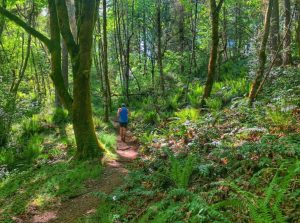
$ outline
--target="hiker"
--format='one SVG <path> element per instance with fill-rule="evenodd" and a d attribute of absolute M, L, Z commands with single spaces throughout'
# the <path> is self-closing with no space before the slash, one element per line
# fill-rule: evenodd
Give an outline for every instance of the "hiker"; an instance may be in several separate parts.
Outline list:
<path fill-rule="evenodd" d="M 122 141 L 125 142 L 126 133 L 128 122 L 129 110 L 127 109 L 125 104 L 123 103 L 122 102 L 122 107 L 118 109 L 117 115 L 120 126 L 120 136 Z"/>

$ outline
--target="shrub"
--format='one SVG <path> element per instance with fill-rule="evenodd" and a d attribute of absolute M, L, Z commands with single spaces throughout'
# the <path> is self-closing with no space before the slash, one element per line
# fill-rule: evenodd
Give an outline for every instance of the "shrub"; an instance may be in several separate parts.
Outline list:
<path fill-rule="evenodd" d="M 180 160 L 177 158 L 175 158 L 173 154 L 169 153 L 169 158 L 171 166 L 170 167 L 170 176 L 173 181 L 178 188 L 187 188 L 189 183 L 189 180 L 192 174 L 194 167 L 194 163 L 195 159 L 190 155 L 182 160 Z"/>
<path fill-rule="evenodd" d="M 25 160 L 30 162 L 31 161 L 35 159 L 40 155 L 43 150 L 42 144 L 43 140 L 41 136 L 37 135 L 34 135 L 28 140 L 27 145 L 25 145 L 24 149 L 21 154 L 21 158 Z"/>
<path fill-rule="evenodd" d="M 191 106 L 195 107 L 199 107 L 201 101 L 201 97 L 202 97 L 204 91 L 204 87 L 200 85 L 195 85 L 197 86 L 191 86 L 191 90 L 188 95 L 189 103 L 190 101 Z"/>
<path fill-rule="evenodd" d="M 26 138 L 27 138 L 36 134 L 40 132 L 42 129 L 41 121 L 37 115 L 33 115 L 32 118 L 26 118 L 22 123 L 22 129 L 23 133 L 22 136 Z"/>
<path fill-rule="evenodd" d="M 222 100 L 219 98 L 210 98 L 206 99 L 206 105 L 213 111 L 219 111 L 222 107 Z"/>
<path fill-rule="evenodd" d="M 188 120 L 192 121 L 196 121 L 200 118 L 200 114 L 198 109 L 192 108 L 186 108 L 184 109 L 183 109 L 175 113 L 176 117 L 178 117 L 182 123 L 183 122 L 184 122 Z"/>
<path fill-rule="evenodd" d="M 52 122 L 55 124 L 63 124 L 68 122 L 68 113 L 65 109 L 61 108 L 56 108 L 52 118 Z"/>
<path fill-rule="evenodd" d="M 217 208 L 232 206 L 236 206 L 237 204 L 241 204 L 245 206 L 249 211 L 250 216 L 253 222 L 258 223 L 268 223 L 275 222 L 282 223 L 286 221 L 280 206 L 283 201 L 285 194 L 288 189 L 291 182 L 295 176 L 299 173 L 300 169 L 300 161 L 297 161 L 291 164 L 283 163 L 277 171 L 275 175 L 270 183 L 268 187 L 265 188 L 263 197 L 257 195 L 247 191 L 245 191 L 236 185 L 232 182 L 224 184 L 233 189 L 237 193 L 241 200 L 237 202 L 237 199 L 223 201 L 218 203 L 213 206 Z"/>
<path fill-rule="evenodd" d="M 149 124 L 155 124 L 159 122 L 160 120 L 159 114 L 155 111 L 147 111 L 149 112 L 145 112 L 144 115 L 144 121 Z"/>
<path fill-rule="evenodd" d="M 272 124 L 279 127 L 285 128 L 292 124 L 293 120 L 293 117 L 291 112 L 285 112 L 281 111 L 277 108 L 275 109 L 267 109 L 267 115 L 266 119 L 270 121 L 271 121 Z"/>

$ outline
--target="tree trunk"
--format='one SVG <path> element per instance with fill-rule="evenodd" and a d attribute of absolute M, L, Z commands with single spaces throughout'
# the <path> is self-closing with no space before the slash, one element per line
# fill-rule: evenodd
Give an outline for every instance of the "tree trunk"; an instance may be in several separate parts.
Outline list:
<path fill-rule="evenodd" d="M 183 3 L 179 2 L 178 1 L 179 6 L 178 7 L 179 18 L 178 25 L 179 39 L 180 53 L 182 57 L 182 61 L 180 64 L 180 73 L 183 74 L 184 74 L 185 70 L 184 62 L 184 58 L 185 42 L 185 9 Z"/>
<path fill-rule="evenodd" d="M 284 41 L 284 50 L 283 61 L 283 65 L 288 65 L 292 64 L 291 44 L 291 31 L 290 27 L 291 19 L 291 9 L 290 0 L 284 0 L 285 12 L 285 29 L 286 35 Z"/>
<path fill-rule="evenodd" d="M 61 40 L 62 54 L 62 62 L 61 60 L 62 66 L 62 74 L 64 82 L 66 89 L 68 89 L 68 57 L 68 53 L 66 45 L 63 40 L 62 42 Z M 57 108 L 61 108 L 62 106 L 62 104 L 59 98 L 59 96 L 57 91 L 55 88 L 55 104 Z"/>
<path fill-rule="evenodd" d="M 296 39 L 298 47 L 298 55 L 300 58 L 300 1 L 298 0 L 297 4 L 298 16 L 298 22 L 296 32 Z"/>
<path fill-rule="evenodd" d="M 160 83 L 162 94 L 166 93 L 165 92 L 165 85 L 163 69 L 162 56 L 162 46 L 161 48 L 162 42 L 161 43 L 162 33 L 161 16 L 161 0 L 158 0 L 157 5 L 157 61 L 159 69 L 160 79 Z"/>
<path fill-rule="evenodd" d="M 263 78 L 264 74 L 266 59 L 266 47 L 268 40 L 270 29 L 270 23 L 272 11 L 274 0 L 269 0 L 267 11 L 265 16 L 264 27 L 263 39 L 262 40 L 259 53 L 259 64 L 255 79 L 254 80 L 252 84 L 249 96 L 249 103 L 251 106 L 254 101 L 257 93 L 257 91 Z"/>
<path fill-rule="evenodd" d="M 83 1 L 81 7 L 81 15 L 80 28 L 78 34 L 79 47 L 77 53 L 73 55 L 72 60 L 74 65 L 73 68 L 74 84 L 73 91 L 74 99 L 72 108 L 73 112 L 73 124 L 77 147 L 77 152 L 76 156 L 80 159 L 90 157 L 95 157 L 96 154 L 100 152 L 100 145 L 97 138 L 94 127 L 94 123 L 92 117 L 91 95 L 90 82 L 90 76 L 92 57 L 91 59 L 93 37 L 93 33 L 95 22 L 95 10 L 97 9 L 96 5 L 96 1 Z"/>
<path fill-rule="evenodd" d="M 0 40 L 1 38 L 1 37 L 5 27 L 5 20 L 3 16 L 1 14 L 0 19 Z M 6 0 L 2 0 L 0 5 L 4 8 L 6 9 Z"/>
<path fill-rule="evenodd" d="M 60 30 L 68 49 L 69 55 L 71 56 L 73 73 L 73 96 L 74 98 L 72 108 L 73 125 L 77 147 L 76 157 L 80 159 L 91 157 L 95 157 L 97 153 L 101 152 L 102 147 L 99 143 L 95 132 L 92 114 L 90 80 L 90 75 L 92 58 L 91 54 L 92 52 L 93 32 L 95 24 L 97 10 L 100 2 L 95 0 L 87 1 L 82 1 L 80 7 L 80 13 L 77 17 L 81 19 L 77 22 L 78 36 L 78 45 L 75 41 L 70 27 L 66 4 L 64 0 L 56 0 L 56 7 L 59 20 Z"/>
<path fill-rule="evenodd" d="M 211 19 L 212 27 L 212 35 L 211 39 L 212 43 L 208 68 L 207 80 L 205 86 L 204 92 L 201 103 L 201 107 L 202 107 L 206 104 L 205 100 L 210 96 L 212 89 L 214 80 L 216 73 L 216 64 L 218 55 L 219 35 L 219 15 L 222 5 L 224 1 L 220 0 L 219 4 L 217 6 L 216 1 L 217 0 L 210 0 Z"/>
<path fill-rule="evenodd" d="M 271 17 L 271 26 L 270 30 L 271 38 L 271 51 L 274 58 L 276 57 L 275 65 L 280 66 L 282 63 L 282 58 L 281 54 L 276 55 L 278 49 L 280 44 L 280 29 L 279 10 L 279 1 L 277 0 L 273 0 L 273 7 Z"/>
<path fill-rule="evenodd" d="M 69 112 L 71 115 L 72 113 L 72 104 L 73 102 L 71 97 L 66 87 L 65 86 L 65 82 L 62 74 L 61 51 L 61 40 L 59 26 L 57 16 L 57 14 L 54 1 L 48 0 L 49 4 L 50 18 L 50 32 L 52 43 L 50 48 L 51 60 L 51 75 L 50 75 L 53 82 L 54 82 L 55 88 L 59 96 L 60 101 Z"/>
<path fill-rule="evenodd" d="M 142 24 L 143 30 L 143 46 L 144 62 L 144 75 L 146 75 L 147 71 L 147 58 L 148 60 L 147 52 L 148 48 L 147 47 L 147 30 L 146 25 L 147 27 L 146 20 L 146 11 L 145 0 L 143 0 L 144 7 L 143 8 L 143 26 Z"/>
<path fill-rule="evenodd" d="M 103 0 L 103 72 L 105 83 L 104 87 L 105 91 L 105 119 L 104 119 L 107 123 L 109 120 L 109 112 L 111 105 L 111 94 L 109 78 L 108 73 L 108 56 L 107 29 L 107 25 L 106 4 L 106 0 Z"/>

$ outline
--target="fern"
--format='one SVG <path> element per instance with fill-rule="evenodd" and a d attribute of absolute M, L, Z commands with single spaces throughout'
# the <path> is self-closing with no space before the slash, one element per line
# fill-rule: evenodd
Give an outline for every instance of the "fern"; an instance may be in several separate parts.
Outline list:
<path fill-rule="evenodd" d="M 249 210 L 249 214 L 254 223 L 269 223 L 273 222 L 282 223 L 286 222 L 285 218 L 280 207 L 281 204 L 284 198 L 284 196 L 289 187 L 290 183 L 299 171 L 300 169 L 300 161 L 296 161 L 296 162 L 290 165 L 283 163 L 277 171 L 269 185 L 265 190 L 265 196 L 261 198 L 252 193 L 245 191 L 233 183 L 229 183 L 225 184 L 230 187 L 239 194 L 242 199 L 242 204 Z M 224 201 L 218 203 L 214 205 L 214 208 L 219 209 L 226 206 L 231 206 L 235 207 L 236 205 L 235 201 L 229 201 L 228 202 Z M 283 170 L 285 174 L 281 177 Z"/>
<path fill-rule="evenodd" d="M 170 172 L 170 176 L 178 188 L 187 188 L 189 183 L 190 175 L 191 177 L 194 167 L 194 159 L 190 154 L 181 164 L 180 160 L 175 158 L 173 154 L 169 153 L 170 161 L 171 165 Z"/>

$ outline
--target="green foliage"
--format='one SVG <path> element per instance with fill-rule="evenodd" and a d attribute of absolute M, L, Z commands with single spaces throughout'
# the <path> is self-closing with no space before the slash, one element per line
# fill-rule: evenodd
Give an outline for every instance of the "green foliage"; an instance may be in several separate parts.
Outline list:
<path fill-rule="evenodd" d="M 190 104 L 194 107 L 199 107 L 204 90 L 204 86 L 198 84 L 194 86 L 192 84 L 191 89 L 188 95 L 188 97 Z"/>
<path fill-rule="evenodd" d="M 199 120 L 200 116 L 199 110 L 194 108 L 184 108 L 177 112 L 175 112 L 175 116 L 179 118 L 181 120 L 178 120 L 182 123 L 188 120 L 190 121 L 194 121 L 194 122 L 198 120 Z"/>
<path fill-rule="evenodd" d="M 268 223 L 275 222 L 282 223 L 286 222 L 285 216 L 283 214 L 281 206 L 280 206 L 284 200 L 285 196 L 291 182 L 295 176 L 299 173 L 300 169 L 300 161 L 295 162 L 290 164 L 283 163 L 277 171 L 275 175 L 269 185 L 264 191 L 264 197 L 260 197 L 250 192 L 245 191 L 236 185 L 232 182 L 225 184 L 229 186 L 236 191 L 239 197 L 242 198 L 242 203 L 249 211 L 250 216 L 252 220 L 256 223 Z M 215 205 L 218 208 L 230 205 L 230 202 L 222 202 Z"/>
<path fill-rule="evenodd" d="M 219 98 L 210 98 L 206 99 L 206 104 L 208 107 L 209 108 L 213 111 L 219 111 L 222 107 L 222 100 Z"/>
<path fill-rule="evenodd" d="M 293 117 L 291 112 L 286 112 L 282 111 L 277 108 L 275 109 L 267 109 L 267 120 L 271 121 L 271 122 L 273 125 L 285 128 L 292 124 L 293 122 Z"/>
<path fill-rule="evenodd" d="M 53 123 L 58 124 L 63 124 L 68 122 L 68 114 L 67 110 L 66 110 L 62 108 L 56 108 L 53 115 L 52 120 Z"/>
<path fill-rule="evenodd" d="M 16 171 L 11 173 L 4 179 L 0 180 L 0 207 L 2 211 L 0 221 L 3 222 L 9 221 L 10 217 L 15 215 L 24 213 L 24 212 L 29 205 L 33 205 L 36 207 L 47 207 L 54 198 L 58 200 L 58 197 L 66 198 L 71 197 L 86 191 L 84 182 L 88 179 L 98 178 L 102 170 L 101 166 L 99 165 L 98 161 L 90 161 L 88 162 L 61 162 L 49 165 L 45 164 L 37 168 L 33 167 L 25 171 Z"/>
<path fill-rule="evenodd" d="M 193 156 L 191 155 L 188 156 L 182 160 L 181 160 L 177 158 L 171 153 L 169 153 L 170 169 L 170 176 L 173 181 L 178 188 L 186 188 L 188 187 L 190 178 L 194 169 L 195 160 Z"/>
<path fill-rule="evenodd" d="M 26 145 L 24 145 L 24 149 L 21 154 L 21 159 L 28 161 L 31 161 L 35 159 L 40 155 L 43 150 L 42 144 L 43 140 L 43 138 L 39 135 L 33 135 L 28 141 Z"/>
<path fill-rule="evenodd" d="M 156 124 L 160 121 L 160 117 L 158 113 L 155 111 L 148 111 L 143 114 L 144 116 L 144 121 L 149 124 Z"/>
<path fill-rule="evenodd" d="M 197 223 L 216 222 L 222 222 L 226 223 L 231 222 L 226 218 L 218 211 L 207 204 L 204 199 L 184 189 L 175 189 L 170 191 L 165 199 L 152 205 L 144 215 L 140 218 L 139 223 L 144 223 L 148 222 L 153 223 L 183 222 Z"/>
<path fill-rule="evenodd" d="M 27 138 L 36 134 L 40 132 L 42 129 L 41 121 L 38 115 L 33 115 L 32 118 L 26 118 L 22 123 L 22 128 L 23 134 L 22 134 L 24 138 Z"/>

